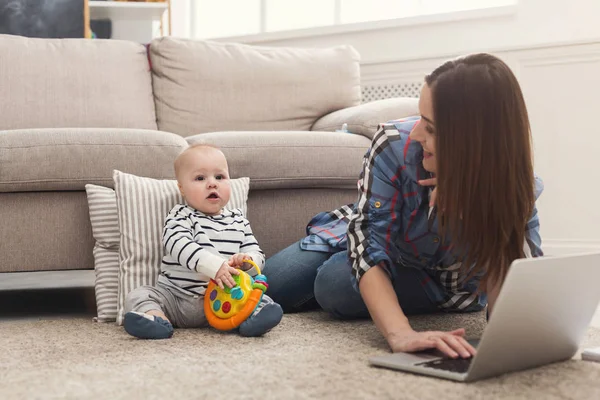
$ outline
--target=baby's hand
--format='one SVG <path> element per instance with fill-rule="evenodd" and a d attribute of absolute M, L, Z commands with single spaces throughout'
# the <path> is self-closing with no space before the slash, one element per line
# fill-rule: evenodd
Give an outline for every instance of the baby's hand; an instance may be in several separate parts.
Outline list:
<path fill-rule="evenodd" d="M 230 288 L 235 287 L 236 283 L 232 275 L 232 274 L 236 275 L 240 274 L 239 270 L 234 268 L 230 266 L 226 260 L 222 265 L 215 275 L 215 281 L 220 288 L 224 290 L 224 285 Z"/>
<path fill-rule="evenodd" d="M 247 254 L 243 253 L 237 253 L 230 257 L 228 264 L 233 267 L 241 269 L 245 271 L 249 270 L 252 266 L 252 265 L 244 262 L 247 260 L 252 260 L 251 256 Z"/>

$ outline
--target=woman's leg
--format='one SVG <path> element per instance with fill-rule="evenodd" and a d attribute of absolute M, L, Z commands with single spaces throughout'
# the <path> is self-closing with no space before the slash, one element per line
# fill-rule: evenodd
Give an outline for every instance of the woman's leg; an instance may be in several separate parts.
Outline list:
<path fill-rule="evenodd" d="M 318 306 L 314 300 L 314 285 L 318 268 L 332 255 L 330 253 L 302 250 L 299 242 L 297 242 L 267 259 L 262 273 L 267 277 L 268 289 L 266 293 L 277 303 L 279 303 L 285 312 L 295 312 Z"/>
<path fill-rule="evenodd" d="M 392 282 L 400 305 L 405 315 L 425 314 L 439 311 L 438 305 L 431 301 L 423 287 L 423 283 L 431 278 L 423 270 L 407 267 L 397 267 L 392 269 Z"/>
<path fill-rule="evenodd" d="M 349 262 L 346 252 L 341 252 L 334 255 L 319 269 L 315 283 L 315 297 L 321 307 L 336 317 L 343 319 L 365 318 L 369 316 L 368 310 L 360 294 L 357 282 Z M 406 315 L 428 313 L 434 312 L 438 310 L 437 306 L 429 299 L 421 283 L 427 276 L 424 271 L 405 267 L 397 267 L 393 269 L 392 283 L 400 305 Z"/>
<path fill-rule="evenodd" d="M 348 260 L 348 256 L 346 250 L 332 255 L 322 266 L 318 271 L 314 286 L 315 297 L 319 305 L 326 311 L 338 318 L 345 319 L 365 318 L 369 317 L 369 312 L 361 296 L 352 270 Z"/>

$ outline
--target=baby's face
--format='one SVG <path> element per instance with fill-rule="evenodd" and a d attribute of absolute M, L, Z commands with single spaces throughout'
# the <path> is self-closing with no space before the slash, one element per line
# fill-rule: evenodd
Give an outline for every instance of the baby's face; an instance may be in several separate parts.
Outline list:
<path fill-rule="evenodd" d="M 178 176 L 178 185 L 181 192 L 189 205 L 207 215 L 214 215 L 219 214 L 225 205 L 229 202 L 231 191 L 227 162 L 224 155 L 220 150 L 212 148 L 200 148 L 190 150 L 184 157 Z"/>

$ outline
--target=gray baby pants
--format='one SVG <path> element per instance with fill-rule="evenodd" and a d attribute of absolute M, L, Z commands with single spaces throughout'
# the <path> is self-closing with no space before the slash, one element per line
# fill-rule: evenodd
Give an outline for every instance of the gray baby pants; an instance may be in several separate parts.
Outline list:
<path fill-rule="evenodd" d="M 156 286 L 142 286 L 135 289 L 128 294 L 125 301 L 124 313 L 132 311 L 144 313 L 153 310 L 161 310 L 167 317 L 175 328 L 196 328 L 209 326 L 204 313 L 204 295 L 189 295 L 164 285 L 159 282 Z M 261 305 L 274 302 L 268 296 L 262 295 Z"/>

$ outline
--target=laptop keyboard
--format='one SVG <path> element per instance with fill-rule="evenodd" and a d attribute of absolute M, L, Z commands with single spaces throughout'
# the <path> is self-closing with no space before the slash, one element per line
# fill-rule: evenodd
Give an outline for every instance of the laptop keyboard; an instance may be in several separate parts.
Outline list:
<path fill-rule="evenodd" d="M 472 358 L 468 358 L 466 359 L 462 358 L 452 359 L 445 358 L 443 359 L 438 359 L 431 361 L 424 362 L 416 364 L 416 365 L 425 367 L 430 368 L 449 371 L 459 373 L 465 373 L 468 371 Z"/>

